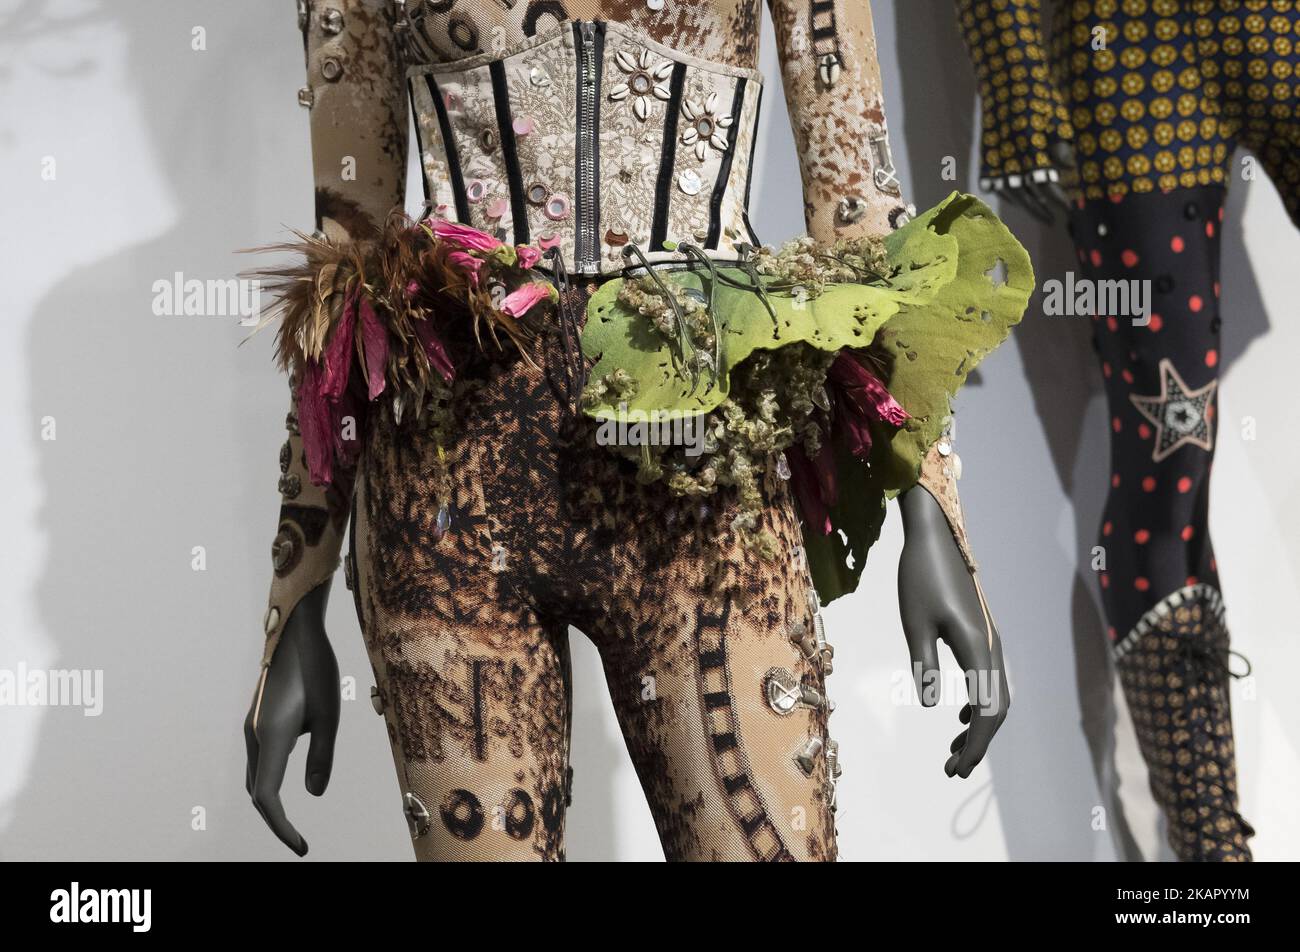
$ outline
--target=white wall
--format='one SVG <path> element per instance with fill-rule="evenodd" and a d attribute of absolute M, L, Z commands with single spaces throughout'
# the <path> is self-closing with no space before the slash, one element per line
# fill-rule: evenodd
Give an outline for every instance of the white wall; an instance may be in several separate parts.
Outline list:
<path fill-rule="evenodd" d="M 0 553 L 0 668 L 103 668 L 106 708 L 96 719 L 62 708 L 0 708 L 0 858 L 288 858 L 245 800 L 241 726 L 258 665 L 284 398 L 266 334 L 237 349 L 245 332 L 229 319 L 154 317 L 151 283 L 174 274 L 223 279 L 247 264 L 229 252 L 269 240 L 312 219 L 305 115 L 294 102 L 303 74 L 292 3 L 257 0 L 0 0 L 0 197 L 7 347 L 0 350 L 0 432 L 7 450 L 0 505 L 8 542 Z M 928 712 L 897 701 L 908 660 L 897 618 L 894 565 L 901 541 L 898 520 L 889 522 L 861 592 L 829 609 L 830 634 L 837 648 L 834 731 L 842 743 L 841 848 L 846 859 L 1101 859 L 1159 853 L 1154 814 L 1130 734 L 1113 708 L 1093 585 L 1075 566 L 1092 542 L 1107 471 L 1104 413 L 1085 327 L 1031 313 L 1013 340 L 987 363 L 959 403 L 967 517 L 1010 663 L 1016 702 L 988 761 L 964 784 L 941 774 L 959 704 Z M 1257 826 L 1259 858 L 1300 856 L 1300 826 L 1292 808 L 1300 727 L 1283 680 L 1300 662 L 1294 605 L 1300 571 L 1300 477 L 1290 355 L 1300 344 L 1295 301 L 1300 243 L 1268 182 L 1234 185 L 1224 272 L 1225 373 L 1212 524 L 1236 644 L 1256 662 L 1256 679 L 1234 690 L 1245 815 Z M 972 186 L 973 84 L 946 0 L 875 0 L 896 160 L 918 206 Z M 368 705 L 368 667 L 348 600 L 336 597 L 328 619 L 343 671 L 358 678 L 358 700 L 345 704 L 334 778 L 323 801 L 301 791 L 299 750 L 286 785 L 286 805 L 319 859 L 408 857 L 409 848 L 382 726 Z M 594 651 L 575 633 L 575 799 L 569 822 L 571 858 L 656 859 L 658 844 L 615 725 Z M 794 158 L 767 36 L 766 140 L 753 202 L 759 231 L 774 242 L 800 229 Z M 1033 253 L 1040 279 L 1071 266 L 1065 237 L 1007 210 L 1006 217 Z M 1109 791 L 1121 780 L 1132 836 L 1124 836 Z M 957 183 L 940 180 L 940 159 L 952 154 L 966 170 Z M 207 572 L 191 570 L 192 546 L 206 547 Z M 1242 418 L 1257 420 L 1257 440 L 1239 438 Z M 206 28 L 206 52 L 190 49 L 195 26 Z M 53 416 L 58 439 L 41 440 L 42 418 Z M 41 179 L 45 156 L 58 162 L 54 181 Z M 1096 808 L 1106 803 L 1106 831 L 1094 830 Z M 194 808 L 205 810 L 206 830 L 191 829 Z"/>

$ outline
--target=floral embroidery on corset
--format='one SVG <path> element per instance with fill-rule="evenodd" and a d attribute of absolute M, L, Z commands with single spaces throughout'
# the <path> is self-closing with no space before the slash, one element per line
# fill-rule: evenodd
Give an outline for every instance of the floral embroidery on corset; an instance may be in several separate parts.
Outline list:
<path fill-rule="evenodd" d="M 690 124 L 683 133 L 681 141 L 686 145 L 694 147 L 695 154 L 700 161 L 705 161 L 711 148 L 720 153 L 726 152 L 729 147 L 728 137 L 721 131 L 732 126 L 733 119 L 731 115 L 718 115 L 719 95 L 715 92 L 709 95 L 703 106 L 689 100 L 683 101 L 682 114 Z"/>
<path fill-rule="evenodd" d="M 674 65 L 672 61 L 666 60 L 656 65 L 648 49 L 635 56 L 626 50 L 621 49 L 616 52 L 616 61 L 620 69 L 629 76 L 628 80 L 617 84 L 610 91 L 609 98 L 613 101 L 622 101 L 632 97 L 633 112 L 639 120 L 644 121 L 651 115 L 655 99 L 666 101 L 671 98 L 671 93 L 664 81 L 671 75 Z"/>

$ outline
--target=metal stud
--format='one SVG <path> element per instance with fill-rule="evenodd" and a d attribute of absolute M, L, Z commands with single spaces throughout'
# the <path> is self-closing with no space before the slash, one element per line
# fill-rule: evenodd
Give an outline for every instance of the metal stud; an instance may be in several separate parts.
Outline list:
<path fill-rule="evenodd" d="M 951 442 L 945 440 L 941 440 L 936 445 L 936 449 L 940 455 L 946 457 L 951 455 L 953 450 Z"/>
<path fill-rule="evenodd" d="M 384 703 L 377 685 L 371 687 L 370 691 L 370 695 L 372 706 L 376 713 L 382 715 L 384 710 Z"/>
<path fill-rule="evenodd" d="M 799 704 L 801 696 L 801 683 L 795 674 L 786 668 L 771 668 L 764 677 L 764 692 L 768 704 L 775 713 L 782 716 L 790 715 Z"/>
<path fill-rule="evenodd" d="M 280 532 L 273 541 L 272 552 L 273 566 L 277 572 L 281 572 L 293 562 L 295 555 L 295 542 L 287 532 Z"/>
<path fill-rule="evenodd" d="M 819 737 L 810 738 L 794 757 L 794 761 L 805 775 L 811 777 L 816 767 L 816 759 L 823 749 L 823 742 Z"/>
<path fill-rule="evenodd" d="M 268 610 L 264 620 L 264 632 L 268 636 L 277 629 L 280 619 L 280 612 L 279 608 L 275 606 L 271 606 Z"/>
<path fill-rule="evenodd" d="M 534 66 L 530 71 L 530 81 L 533 86 L 539 88 L 549 87 L 551 84 L 551 78 L 542 68 Z"/>
<path fill-rule="evenodd" d="M 297 101 L 301 107 L 309 109 L 314 105 L 314 91 L 308 86 L 302 86 L 297 93 Z"/>
<path fill-rule="evenodd" d="M 338 59 L 333 57 L 327 57 L 322 61 L 321 68 L 322 75 L 328 82 L 336 82 L 342 77 L 344 70 L 342 62 Z"/>
<path fill-rule="evenodd" d="M 323 30 L 328 34 L 333 35 L 337 35 L 342 32 L 344 25 L 344 20 L 342 12 L 335 8 L 327 8 L 324 12 L 321 22 Z"/>
<path fill-rule="evenodd" d="M 838 779 L 842 774 L 842 768 L 839 761 L 839 749 L 838 742 L 833 740 L 829 740 L 826 745 L 826 759 L 832 778 Z"/>
<path fill-rule="evenodd" d="M 1109 233 L 1109 227 L 1103 222 L 1098 224 L 1096 230 L 1099 237 L 1106 237 Z"/>
<path fill-rule="evenodd" d="M 404 810 L 413 839 L 421 837 L 428 832 L 430 824 L 430 813 L 420 799 L 413 794 L 408 792 L 404 796 Z"/>
<path fill-rule="evenodd" d="M 540 206 L 545 203 L 549 195 L 549 191 L 546 186 L 540 183 L 535 183 L 530 185 L 526 193 L 526 198 L 529 203 L 536 206 Z"/>
<path fill-rule="evenodd" d="M 693 169 L 688 168 L 679 175 L 678 181 L 678 185 L 681 191 L 687 195 L 694 196 L 700 193 L 703 187 L 703 182 L 699 174 Z"/>

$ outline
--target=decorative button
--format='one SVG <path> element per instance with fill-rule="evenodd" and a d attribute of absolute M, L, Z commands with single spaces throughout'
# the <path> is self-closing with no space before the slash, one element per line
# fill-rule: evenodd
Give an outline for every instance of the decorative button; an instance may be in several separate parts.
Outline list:
<path fill-rule="evenodd" d="M 686 194 L 692 196 L 699 194 L 703 186 L 703 182 L 699 174 L 693 169 L 687 169 L 679 175 L 678 181 L 678 185 L 681 191 Z"/>
<path fill-rule="evenodd" d="M 303 86 L 298 90 L 297 97 L 297 101 L 301 107 L 310 109 L 314 103 L 314 94 L 312 89 L 308 86 Z"/>
<path fill-rule="evenodd" d="M 540 88 L 550 87 L 551 83 L 551 78 L 542 68 L 534 66 L 530 71 L 530 81 L 533 86 Z"/>
<path fill-rule="evenodd" d="M 342 62 L 338 59 L 333 57 L 328 57 L 323 60 L 321 66 L 321 72 L 323 77 L 330 82 L 335 82 L 341 78 L 344 70 Z"/>
<path fill-rule="evenodd" d="M 513 130 L 517 136 L 526 136 L 531 134 L 536 131 L 537 125 L 536 121 L 533 117 L 525 115 L 514 119 L 512 125 Z"/>
<path fill-rule="evenodd" d="M 606 231 L 605 242 L 610 245 L 616 247 L 620 247 L 626 245 L 629 240 L 629 235 L 625 232 L 616 230 L 612 228 Z"/>
<path fill-rule="evenodd" d="M 1099 223 L 1096 230 L 1099 237 L 1107 237 L 1109 233 L 1109 229 L 1107 225 L 1104 223 Z"/>
<path fill-rule="evenodd" d="M 472 203 L 478 203 L 484 198 L 487 192 L 487 185 L 481 180 L 475 179 L 466 184 L 465 188 L 467 200 Z"/>
<path fill-rule="evenodd" d="M 779 715 L 784 716 L 791 714 L 799 704 L 802 692 L 802 686 L 796 675 L 786 668 L 772 668 L 766 674 L 764 680 L 764 692 L 769 707 Z"/>
<path fill-rule="evenodd" d="M 336 35 L 342 32 L 344 25 L 344 20 L 343 15 L 340 10 L 333 8 L 327 8 L 324 13 L 321 20 L 323 29 L 327 34 Z"/>
<path fill-rule="evenodd" d="M 647 9 L 657 12 L 662 10 L 665 4 L 665 0 L 646 0 Z"/>
<path fill-rule="evenodd" d="M 567 219 L 571 212 L 571 201 L 567 194 L 560 192 L 555 192 L 547 199 L 544 206 L 544 213 L 547 218 L 556 221 Z"/>
<path fill-rule="evenodd" d="M 862 196 L 854 195 L 843 198 L 840 202 L 838 208 L 838 217 L 844 224 L 852 224 L 862 219 L 867 211 L 867 202 Z"/>
<path fill-rule="evenodd" d="M 545 203 L 549 195 L 549 189 L 540 183 L 535 183 L 530 185 L 527 191 L 526 196 L 528 202 L 536 206 L 540 206 Z"/>
<path fill-rule="evenodd" d="M 952 444 L 946 440 L 940 440 L 936 445 L 936 449 L 941 456 L 948 457 L 952 452 Z"/>
<path fill-rule="evenodd" d="M 281 476 L 278 482 L 278 490 L 283 497 L 291 500 L 297 498 L 301 491 L 301 481 L 299 475 L 286 473 Z"/>
<path fill-rule="evenodd" d="M 842 66 L 839 56 L 834 53 L 827 53 L 819 59 L 819 77 L 824 85 L 828 87 L 834 86 L 840 77 Z"/>
<path fill-rule="evenodd" d="M 488 207 L 486 211 L 487 217 L 491 219 L 499 219 L 505 216 L 509 206 L 505 199 L 495 199 Z"/>

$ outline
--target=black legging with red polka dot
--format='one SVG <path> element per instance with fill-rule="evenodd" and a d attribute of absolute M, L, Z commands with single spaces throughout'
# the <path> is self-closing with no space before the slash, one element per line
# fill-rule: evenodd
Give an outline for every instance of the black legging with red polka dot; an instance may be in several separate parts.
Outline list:
<path fill-rule="evenodd" d="M 1096 561 L 1110 638 L 1156 794 L 1165 811 L 1171 844 L 1183 859 L 1249 859 L 1248 827 L 1236 812 L 1235 770 L 1227 696 L 1228 658 L 1218 574 L 1207 522 L 1210 478 L 1217 427 L 1216 403 L 1220 338 L 1220 236 L 1225 192 L 1221 187 L 1211 186 L 1079 202 L 1070 221 L 1083 277 L 1094 282 L 1148 282 L 1149 320 L 1129 312 L 1093 315 L 1095 346 L 1101 361 L 1110 416 L 1111 477 L 1099 543 L 1104 560 Z"/>

